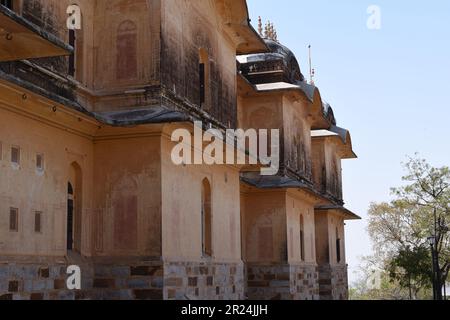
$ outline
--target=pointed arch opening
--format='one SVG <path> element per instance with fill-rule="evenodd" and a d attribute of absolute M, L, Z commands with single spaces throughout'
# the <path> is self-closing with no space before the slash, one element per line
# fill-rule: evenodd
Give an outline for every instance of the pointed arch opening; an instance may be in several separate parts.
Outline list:
<path fill-rule="evenodd" d="M 204 48 L 199 48 L 199 83 L 200 99 L 199 104 L 200 102 L 200 107 L 206 110 L 209 110 L 210 102 L 210 98 L 209 94 L 210 90 L 209 83 L 210 85 L 210 69 L 209 56 L 208 51 Z"/>
<path fill-rule="evenodd" d="M 339 231 L 337 227 L 336 228 L 336 255 L 337 263 L 340 263 L 341 261 L 341 240 L 339 236 Z"/>
<path fill-rule="evenodd" d="M 212 257 L 213 253 L 212 242 L 212 216 L 211 193 L 211 185 L 208 179 L 206 177 L 202 182 L 201 208 L 202 212 L 201 211 L 202 223 L 202 253 L 204 257 Z"/>
<path fill-rule="evenodd" d="M 300 257 L 302 262 L 306 261 L 305 260 L 305 239 L 304 224 L 304 220 L 303 215 L 300 215 L 300 253 Z"/>
<path fill-rule="evenodd" d="M 67 250 L 72 251 L 81 252 L 82 236 L 82 171 L 80 166 L 75 162 L 70 165 L 70 171 L 69 180 L 67 186 Z"/>

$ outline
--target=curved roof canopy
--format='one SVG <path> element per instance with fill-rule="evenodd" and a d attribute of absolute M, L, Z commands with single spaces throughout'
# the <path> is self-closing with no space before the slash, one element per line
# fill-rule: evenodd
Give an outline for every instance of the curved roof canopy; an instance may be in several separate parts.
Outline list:
<path fill-rule="evenodd" d="M 294 54 L 290 49 L 276 41 L 268 39 L 263 39 L 270 51 L 238 57 L 240 65 L 241 72 L 248 78 L 251 83 L 256 84 L 279 82 L 284 82 L 295 85 L 303 85 L 305 82 L 305 78 L 302 73 L 298 62 Z"/>
<path fill-rule="evenodd" d="M 214 3 L 223 21 L 222 21 L 225 27 L 224 29 L 237 45 L 237 54 L 241 55 L 262 52 L 267 52 L 268 48 L 251 24 L 250 21 L 248 8 L 246 0 L 215 0 Z"/>
<path fill-rule="evenodd" d="M 352 159 L 357 158 L 357 155 L 354 153 L 352 143 L 350 132 L 346 129 L 338 127 L 334 125 L 328 130 L 312 130 L 311 135 L 312 139 L 324 139 L 328 138 L 335 139 L 338 141 L 340 148 L 341 159 Z"/>
<path fill-rule="evenodd" d="M 0 5 L 0 61 L 14 61 L 35 58 L 69 55 L 73 52 L 73 48 L 63 42 L 55 36 L 45 31 L 2 5 Z"/>

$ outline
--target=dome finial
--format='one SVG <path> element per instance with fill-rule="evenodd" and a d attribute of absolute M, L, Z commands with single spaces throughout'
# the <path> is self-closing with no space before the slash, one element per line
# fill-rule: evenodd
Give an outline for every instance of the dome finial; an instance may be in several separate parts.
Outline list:
<path fill-rule="evenodd" d="M 271 39 L 274 41 L 278 42 L 278 38 L 276 29 L 274 23 L 272 23 L 271 26 Z"/>
<path fill-rule="evenodd" d="M 265 32 L 264 37 L 267 39 L 271 38 L 270 37 L 270 21 L 269 21 L 267 22 L 266 23 L 265 28 Z"/>
<path fill-rule="evenodd" d="M 270 20 L 268 20 L 265 24 L 264 31 L 263 33 L 262 22 L 261 16 L 260 18 L 259 16 L 258 31 L 263 38 L 271 40 L 278 42 L 278 38 L 274 23 L 270 22 Z"/>
<path fill-rule="evenodd" d="M 263 37 L 263 29 L 262 20 L 261 16 L 259 16 L 258 21 L 258 32 L 261 37 Z"/>

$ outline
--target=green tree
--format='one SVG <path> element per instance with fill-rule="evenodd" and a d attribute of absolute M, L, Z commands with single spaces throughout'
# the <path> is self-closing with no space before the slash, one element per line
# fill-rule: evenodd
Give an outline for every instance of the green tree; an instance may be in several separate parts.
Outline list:
<path fill-rule="evenodd" d="M 430 289 L 430 280 L 432 276 L 432 267 L 430 255 L 430 250 L 426 247 L 422 247 L 412 248 L 408 247 L 405 249 L 401 249 L 396 256 L 389 261 L 387 267 L 391 281 L 392 282 L 397 281 L 400 286 L 409 290 L 409 299 L 414 300 L 418 298 L 418 294 L 421 289 Z"/>
<path fill-rule="evenodd" d="M 428 235 L 432 235 L 436 238 L 435 248 L 440 260 L 439 268 L 441 277 L 440 282 L 443 286 L 446 282 L 450 271 L 450 235 L 449 231 L 450 213 L 450 169 L 447 167 L 435 168 L 422 159 L 410 159 L 406 166 L 409 174 L 402 179 L 409 184 L 401 188 L 393 189 L 394 194 L 408 204 L 417 208 L 422 212 L 422 220 L 420 226 Z"/>
<path fill-rule="evenodd" d="M 375 256 L 383 262 L 386 270 L 390 273 L 398 284 L 414 291 L 414 295 L 417 295 L 421 288 L 426 289 L 424 282 L 426 278 L 430 279 L 431 258 L 424 248 L 429 248 L 427 238 L 432 235 L 436 237 L 435 249 L 439 255 L 441 280 L 443 286 L 450 270 L 450 237 L 448 225 L 450 218 L 450 171 L 448 167 L 434 168 L 424 160 L 411 158 L 405 165 L 408 173 L 403 179 L 405 186 L 398 188 L 392 189 L 395 200 L 389 203 L 372 204 L 369 211 L 369 233 L 374 244 Z M 425 261 L 427 253 L 430 262 L 427 271 Z M 417 268 L 410 267 L 410 264 L 420 262 Z M 403 270 L 403 275 L 397 272 L 399 269 Z"/>

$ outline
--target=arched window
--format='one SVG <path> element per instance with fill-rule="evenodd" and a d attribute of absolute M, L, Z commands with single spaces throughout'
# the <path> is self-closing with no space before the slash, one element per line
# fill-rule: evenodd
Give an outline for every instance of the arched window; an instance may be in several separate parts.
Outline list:
<path fill-rule="evenodd" d="M 68 185 L 68 195 L 74 196 L 73 195 L 74 193 L 72 184 L 69 182 Z"/>
<path fill-rule="evenodd" d="M 300 215 L 300 251 L 301 261 L 304 262 L 305 260 L 305 244 L 304 227 L 304 220 L 303 215 Z"/>
<path fill-rule="evenodd" d="M 341 261 L 341 241 L 339 235 L 338 229 L 336 226 L 336 253 L 337 263 L 340 263 Z"/>
<path fill-rule="evenodd" d="M 199 103 L 202 108 L 209 106 L 208 99 L 210 75 L 209 58 L 207 50 L 202 47 L 199 51 L 199 83 L 200 99 Z"/>
<path fill-rule="evenodd" d="M 116 74 L 117 80 L 126 80 L 135 79 L 137 76 L 137 27 L 135 23 L 129 20 L 126 20 L 119 25 L 117 32 L 117 37 L 116 41 L 117 47 Z"/>
<path fill-rule="evenodd" d="M 212 221 L 211 198 L 211 187 L 209 181 L 205 178 L 202 183 L 201 209 L 202 211 L 202 250 L 203 256 L 210 257 L 213 255 L 212 249 Z"/>
<path fill-rule="evenodd" d="M 72 76 L 72 78 L 75 74 L 75 61 L 76 57 L 75 57 L 77 49 L 76 46 L 76 35 L 75 30 L 71 29 L 69 31 L 69 45 L 73 47 L 74 51 L 73 52 L 69 57 L 69 61 L 68 72 L 69 76 Z"/>
<path fill-rule="evenodd" d="M 68 190 L 67 209 L 67 250 L 73 250 L 80 253 L 81 252 L 82 224 L 82 214 L 83 210 L 82 205 L 83 201 L 82 200 L 82 171 L 80 166 L 75 162 L 70 165 L 70 173 L 67 190 Z"/>

